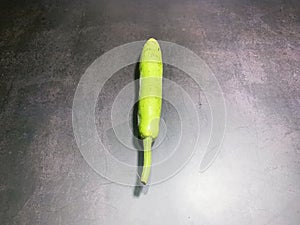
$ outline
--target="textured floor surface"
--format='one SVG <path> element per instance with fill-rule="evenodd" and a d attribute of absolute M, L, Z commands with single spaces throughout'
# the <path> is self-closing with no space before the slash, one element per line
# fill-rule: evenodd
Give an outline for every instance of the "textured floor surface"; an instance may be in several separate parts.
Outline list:
<path fill-rule="evenodd" d="M 62 224 L 70 225 L 123 224 L 216 224 L 294 225 L 300 223 L 300 25 L 300 1 L 276 1 L 220 0 L 198 1 L 194 0 L 118 1 L 89 0 L 59 1 L 27 1 L 2 1 L 0 9 L 0 127 L 0 224 Z M 203 173 L 199 172 L 200 161 L 197 153 L 181 172 L 164 183 L 150 187 L 147 194 L 136 196 L 133 187 L 116 184 L 98 175 L 84 160 L 77 147 L 72 128 L 72 102 L 77 85 L 84 72 L 95 59 L 112 48 L 129 42 L 146 39 L 153 36 L 161 40 L 173 42 L 190 49 L 205 61 L 217 78 L 223 91 L 227 107 L 227 128 L 220 154 L 212 166 Z M 104 120 L 118 91 L 134 77 L 134 67 L 129 67 L 114 75 L 100 94 L 97 118 L 99 131 L 105 130 L 107 125 Z M 165 75 L 185 88 L 193 100 L 206 104 L 200 100 L 204 96 L 189 77 L 181 71 L 166 66 Z"/>

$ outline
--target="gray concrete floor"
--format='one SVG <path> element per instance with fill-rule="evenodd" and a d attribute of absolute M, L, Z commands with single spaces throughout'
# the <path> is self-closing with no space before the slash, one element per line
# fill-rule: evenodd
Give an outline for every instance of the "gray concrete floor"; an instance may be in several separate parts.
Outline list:
<path fill-rule="evenodd" d="M 2 1 L 0 9 L 0 39 L 1 56 L 0 104 L 1 108 L 0 135 L 0 224 L 66 224 L 70 225 L 119 224 L 267 224 L 294 225 L 300 223 L 300 85 L 299 72 L 300 68 L 299 25 L 300 6 L 299 1 L 250 1 L 246 0 L 172 1 L 105 1 L 101 0 L 71 1 Z M 84 72 L 95 59 L 108 50 L 125 43 L 145 39 L 153 36 L 161 40 L 174 42 L 190 49 L 200 56 L 209 66 L 218 79 L 224 93 L 228 112 L 227 129 L 221 152 L 212 166 L 203 173 L 199 173 L 200 160 L 197 153 L 182 171 L 164 183 L 150 187 L 147 194 L 134 195 L 134 187 L 116 184 L 98 175 L 85 161 L 78 150 L 72 131 L 72 101 L 78 83 Z M 165 73 L 187 89 L 193 100 L 200 101 L 197 89 L 192 81 L 183 72 L 167 67 Z M 99 122 L 103 111 L 108 109 L 113 99 L 116 86 L 111 81 L 105 87 L 99 109 Z M 124 78 L 120 72 L 113 77 L 119 88 L 130 81 L 135 68 L 129 67 L 124 70 Z"/>

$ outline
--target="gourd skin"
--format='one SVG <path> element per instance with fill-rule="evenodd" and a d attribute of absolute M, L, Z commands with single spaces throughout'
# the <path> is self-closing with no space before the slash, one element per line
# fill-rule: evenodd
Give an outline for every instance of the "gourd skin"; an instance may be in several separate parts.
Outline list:
<path fill-rule="evenodd" d="M 148 137 L 152 137 L 154 139 L 158 136 L 161 110 L 162 98 L 162 77 L 163 71 L 162 56 L 159 44 L 155 39 L 151 38 L 145 44 L 141 55 L 140 62 L 140 79 L 139 110 L 139 128 L 140 134 L 142 138 Z"/>

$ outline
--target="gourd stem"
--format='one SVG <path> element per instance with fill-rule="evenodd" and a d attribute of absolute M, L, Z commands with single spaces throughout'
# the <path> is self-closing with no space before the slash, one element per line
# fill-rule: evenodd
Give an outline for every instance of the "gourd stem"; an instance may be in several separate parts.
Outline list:
<path fill-rule="evenodd" d="M 141 177 L 141 183 L 145 184 L 144 185 L 148 183 L 148 180 L 150 175 L 151 165 L 152 157 L 151 153 L 152 139 L 151 137 L 145 137 L 147 138 L 143 139 L 144 152 L 144 156 L 143 169 Z"/>

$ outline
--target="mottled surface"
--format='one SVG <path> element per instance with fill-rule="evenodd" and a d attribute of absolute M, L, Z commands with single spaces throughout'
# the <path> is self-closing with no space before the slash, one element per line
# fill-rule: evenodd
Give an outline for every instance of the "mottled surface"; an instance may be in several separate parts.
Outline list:
<path fill-rule="evenodd" d="M 66 224 L 70 225 L 103 224 L 271 224 L 295 225 L 300 223 L 300 62 L 300 6 L 299 1 L 250 1 L 246 0 L 172 1 L 113 1 L 92 0 L 80 1 L 2 1 L 0 9 L 0 108 L 0 219 L 0 224 Z M 183 171 L 167 182 L 150 188 L 147 195 L 133 196 L 133 188 L 113 184 L 96 174 L 83 159 L 76 145 L 72 129 L 72 102 L 77 84 L 85 70 L 97 57 L 114 47 L 128 42 L 145 39 L 151 36 L 180 44 L 192 50 L 206 61 L 218 79 L 224 92 L 228 113 L 227 130 L 221 153 L 211 168 L 204 173 L 199 173 L 199 160 L 196 155 Z M 130 81 L 134 68 L 125 69 L 124 76 L 116 74 L 113 78 L 118 84 L 107 83 L 98 109 L 108 111 L 117 90 Z M 175 69 L 167 68 L 167 76 L 174 74 L 178 83 L 187 89 L 195 101 L 199 101 L 199 94 L 193 81 Z M 100 127 L 106 124 L 100 122 Z"/>

